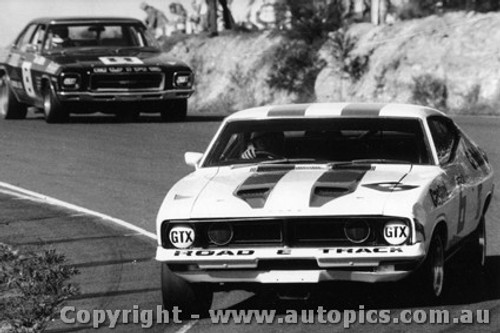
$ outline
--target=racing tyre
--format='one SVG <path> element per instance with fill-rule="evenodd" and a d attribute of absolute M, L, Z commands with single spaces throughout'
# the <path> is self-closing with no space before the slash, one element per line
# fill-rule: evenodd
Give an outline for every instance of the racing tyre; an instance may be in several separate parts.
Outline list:
<path fill-rule="evenodd" d="M 476 230 L 475 229 L 474 236 L 472 246 L 473 264 L 481 271 L 485 270 L 486 262 L 486 227 L 485 218 L 483 214 Z"/>
<path fill-rule="evenodd" d="M 187 113 L 187 109 L 188 105 L 187 103 L 187 99 L 177 99 L 165 101 L 161 107 L 160 113 L 163 121 L 182 121 L 186 119 Z"/>
<path fill-rule="evenodd" d="M 6 77 L 4 76 L 0 78 L 0 114 L 2 118 L 7 119 L 25 119 L 27 112 L 27 106 L 19 102 L 15 96 Z"/>
<path fill-rule="evenodd" d="M 418 294 L 422 297 L 424 301 L 429 301 L 432 303 L 438 303 L 441 299 L 443 295 L 445 284 L 445 253 L 444 242 L 441 236 L 437 234 L 434 234 L 431 241 L 428 254 L 421 268 L 420 274 L 418 274 L 418 284 L 420 288 L 416 289 Z"/>
<path fill-rule="evenodd" d="M 43 90 L 43 110 L 45 117 L 46 123 L 61 123 L 67 121 L 70 115 L 65 111 L 62 103 L 58 99 L 52 86 L 46 85 Z"/>
<path fill-rule="evenodd" d="M 207 284 L 197 283 L 189 283 L 172 272 L 166 263 L 162 263 L 161 280 L 162 288 L 163 306 L 165 310 L 172 311 L 176 307 L 182 311 L 180 314 L 183 319 L 191 319 L 191 314 L 195 314 L 203 316 L 207 314 L 211 306 L 213 297 L 213 292 Z"/>

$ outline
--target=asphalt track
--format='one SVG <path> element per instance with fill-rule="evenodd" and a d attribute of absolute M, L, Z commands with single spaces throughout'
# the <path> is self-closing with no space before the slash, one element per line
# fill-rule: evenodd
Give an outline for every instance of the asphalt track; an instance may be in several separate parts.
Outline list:
<path fill-rule="evenodd" d="M 153 233 L 156 213 L 165 193 L 174 182 L 191 171 L 183 162 L 183 152 L 188 151 L 203 151 L 219 124 L 222 117 L 191 115 L 185 123 L 161 123 L 157 117 L 142 118 L 140 122 L 129 124 L 116 122 L 112 116 L 85 116 L 72 118 L 69 124 L 47 125 L 39 116 L 31 114 L 25 121 L 0 121 L 0 181 L 81 207 L 90 211 L 49 205 L 41 200 L 27 200 L 25 192 L 17 196 L 7 190 L 0 194 L 0 208 L 2 212 L 0 223 L 0 240 L 27 246 L 41 244 L 63 251 L 83 272 L 74 280 L 82 286 L 82 295 L 69 302 L 81 309 L 131 309 L 134 304 L 143 309 L 154 309 L 160 302 L 158 265 L 154 262 L 154 240 L 136 231 L 115 224 L 112 218 L 124 221 Z M 466 260 L 454 260 L 448 275 L 451 279 L 450 291 L 441 308 L 456 314 L 462 309 L 490 309 L 491 324 L 487 326 L 452 325 L 368 325 L 359 323 L 351 326 L 350 331 L 407 331 L 416 332 L 471 331 L 492 332 L 500 330 L 500 199 L 496 193 L 487 217 L 488 239 L 488 265 L 486 274 L 479 276 L 470 270 Z M 398 285 L 375 286 L 354 284 L 336 284 L 318 291 L 307 301 L 280 301 L 268 295 L 254 295 L 242 292 L 220 293 L 216 295 L 215 308 L 250 309 L 274 309 L 283 315 L 287 309 L 317 309 L 320 305 L 327 309 L 357 309 L 361 303 L 367 309 L 393 309 L 393 315 L 410 308 L 429 308 L 428 303 L 416 301 Z M 150 332 L 167 332 L 245 331 L 300 332 L 306 330 L 324 332 L 341 331 L 342 325 L 303 324 L 283 325 L 213 325 L 207 318 L 178 325 L 155 325 Z M 457 122 L 486 150 L 496 170 L 500 171 L 500 118 L 457 118 Z M 71 328 L 55 321 L 49 330 L 54 332 L 79 331 L 95 331 L 84 326 Z M 122 325 L 113 331 L 134 332 L 140 328 L 136 325 Z"/>

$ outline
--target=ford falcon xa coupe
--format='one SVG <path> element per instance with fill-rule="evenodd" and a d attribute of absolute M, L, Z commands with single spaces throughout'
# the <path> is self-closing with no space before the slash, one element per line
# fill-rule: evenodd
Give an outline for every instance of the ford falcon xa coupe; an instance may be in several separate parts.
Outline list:
<path fill-rule="evenodd" d="M 123 120 L 135 120 L 141 112 L 159 112 L 163 120 L 183 120 L 187 115 L 187 100 L 193 92 L 193 73 L 187 65 L 162 53 L 157 42 L 149 33 L 141 21 L 129 18 L 42 18 L 31 21 L 18 36 L 13 44 L 0 59 L 0 115 L 6 119 L 25 119 L 28 106 L 35 106 L 43 111 L 46 121 L 50 123 L 66 121 L 70 113 L 89 113 L 98 112 L 113 113 Z"/>
<path fill-rule="evenodd" d="M 494 192 L 493 171 L 485 153 L 445 114 L 427 107 L 402 104 L 325 104 L 262 106 L 238 112 L 225 119 L 205 153 L 186 152 L 185 161 L 196 170 L 174 185 L 166 196 L 157 216 L 158 244 L 156 258 L 162 264 L 162 290 L 165 309 L 177 306 L 188 312 L 205 311 L 210 307 L 213 291 L 222 289 L 276 287 L 300 284 L 303 288 L 326 281 L 388 282 L 408 278 L 418 284 L 418 291 L 433 302 L 442 298 L 445 281 L 445 261 L 454 253 L 465 253 L 478 269 L 485 266 L 486 254 L 485 215 Z"/>

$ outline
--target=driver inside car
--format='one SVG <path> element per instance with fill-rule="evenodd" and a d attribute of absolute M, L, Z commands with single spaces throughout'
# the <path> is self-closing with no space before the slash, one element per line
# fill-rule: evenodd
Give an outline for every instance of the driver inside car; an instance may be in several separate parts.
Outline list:
<path fill-rule="evenodd" d="M 241 155 L 241 159 L 253 159 L 258 158 L 271 159 L 280 158 L 283 156 L 284 140 L 284 134 L 281 132 L 253 132 L 250 137 L 250 141 L 245 151 Z"/>

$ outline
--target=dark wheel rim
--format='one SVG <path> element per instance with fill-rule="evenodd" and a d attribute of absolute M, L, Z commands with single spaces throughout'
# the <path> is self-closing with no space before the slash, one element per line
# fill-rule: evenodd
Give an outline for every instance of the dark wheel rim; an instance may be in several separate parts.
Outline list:
<path fill-rule="evenodd" d="M 52 108 L 52 101 L 50 96 L 50 92 L 45 92 L 44 96 L 43 105 L 43 110 L 46 117 L 49 116 L 50 111 Z"/>
<path fill-rule="evenodd" d="M 434 242 L 433 252 L 431 254 L 431 269 L 432 287 L 434 295 L 437 297 L 441 295 L 443 289 L 444 275 L 444 250 L 443 246 L 442 241 L 438 236 Z"/>
<path fill-rule="evenodd" d="M 485 225 L 484 216 L 482 220 L 481 220 L 478 232 L 478 243 L 480 254 L 480 263 L 481 267 L 484 267 L 486 262 L 486 236 Z"/>

